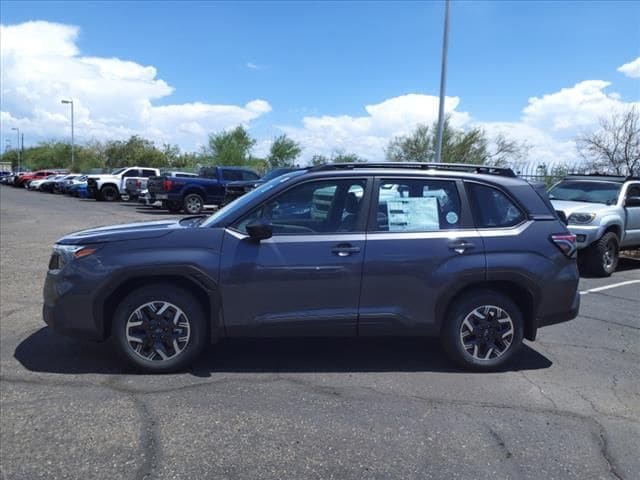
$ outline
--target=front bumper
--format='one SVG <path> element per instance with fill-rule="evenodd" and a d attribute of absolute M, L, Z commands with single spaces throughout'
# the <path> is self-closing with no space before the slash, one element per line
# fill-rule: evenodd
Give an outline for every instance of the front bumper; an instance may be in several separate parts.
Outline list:
<path fill-rule="evenodd" d="M 78 275 L 70 274 L 65 274 L 61 271 L 49 271 L 46 277 L 43 294 L 44 299 L 43 306 L 43 321 L 57 333 L 72 337 L 91 340 L 104 340 L 104 330 L 101 319 L 97 319 L 94 314 L 94 308 L 95 292 L 98 291 L 97 283 L 86 278 L 81 279 Z"/>
<path fill-rule="evenodd" d="M 580 293 L 576 291 L 574 299 L 569 309 L 565 311 L 559 312 L 554 313 L 550 315 L 542 317 L 538 317 L 538 328 L 556 324 L 568 321 L 573 319 L 577 317 L 579 312 L 580 302 Z"/>
<path fill-rule="evenodd" d="M 602 235 L 601 227 L 597 225 L 581 225 L 569 224 L 568 227 L 569 231 L 576 236 L 576 240 L 578 249 L 584 248 L 588 246 L 600 238 Z"/>

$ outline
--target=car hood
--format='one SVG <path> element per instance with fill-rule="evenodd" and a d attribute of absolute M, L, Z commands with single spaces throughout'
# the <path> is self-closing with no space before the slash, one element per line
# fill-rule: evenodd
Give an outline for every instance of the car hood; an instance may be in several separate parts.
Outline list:
<path fill-rule="evenodd" d="M 199 224 L 199 220 L 204 217 L 188 217 L 180 219 L 132 223 L 99 227 L 69 234 L 59 240 L 55 243 L 69 245 L 80 245 L 118 241 L 135 240 L 160 237 L 168 234 L 177 229 L 190 228 L 194 228 Z"/>
<path fill-rule="evenodd" d="M 568 216 L 573 213 L 598 213 L 614 209 L 615 206 L 597 203 L 569 201 L 555 200 L 550 200 L 555 209 L 562 211 Z"/>

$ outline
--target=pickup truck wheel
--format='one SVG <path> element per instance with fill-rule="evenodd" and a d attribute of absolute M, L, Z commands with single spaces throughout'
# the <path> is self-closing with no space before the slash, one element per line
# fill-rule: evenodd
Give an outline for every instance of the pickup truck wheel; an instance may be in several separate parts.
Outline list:
<path fill-rule="evenodd" d="M 600 277 L 608 277 L 616 270 L 619 256 L 619 241 L 617 235 L 612 232 L 607 232 L 598 240 L 585 249 L 584 254 L 585 256 L 583 264 L 586 269 L 587 273 Z"/>
<path fill-rule="evenodd" d="M 116 309 L 112 326 L 112 335 L 116 348 L 125 359 L 138 370 L 154 373 L 164 373 L 182 370 L 189 366 L 205 346 L 207 337 L 205 315 L 198 301 L 190 292 L 170 284 L 156 284 L 140 288 L 127 296 Z"/>
<path fill-rule="evenodd" d="M 189 214 L 194 215 L 200 214 L 204 208 L 204 200 L 200 195 L 196 194 L 189 194 L 184 198 L 183 205 L 184 211 Z"/>
<path fill-rule="evenodd" d="M 168 200 L 163 202 L 163 205 L 165 209 L 172 213 L 179 213 L 181 210 L 181 205 L 177 202 Z"/>
<path fill-rule="evenodd" d="M 474 292 L 455 302 L 449 312 L 441 331 L 441 338 L 444 349 L 451 359 L 464 368 L 477 371 L 490 371 L 503 367 L 521 347 L 523 338 L 524 324 L 521 312 L 511 299 L 497 292 L 486 290 Z"/>
<path fill-rule="evenodd" d="M 110 202 L 116 201 L 119 199 L 119 195 L 118 191 L 115 186 L 110 185 L 106 185 L 101 188 L 100 192 L 100 196 L 101 196 L 103 200 Z"/>

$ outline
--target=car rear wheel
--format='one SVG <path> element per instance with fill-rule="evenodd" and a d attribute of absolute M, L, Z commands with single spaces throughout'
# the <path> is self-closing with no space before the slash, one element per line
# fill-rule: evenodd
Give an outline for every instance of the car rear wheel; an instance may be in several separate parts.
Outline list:
<path fill-rule="evenodd" d="M 194 215 L 200 214 L 204 208 L 204 200 L 200 195 L 196 194 L 189 194 L 184 198 L 183 205 L 184 211 L 189 214 Z"/>
<path fill-rule="evenodd" d="M 127 361 L 137 369 L 152 373 L 162 373 L 182 370 L 189 366 L 206 345 L 206 325 L 204 312 L 196 298 L 187 291 L 170 284 L 157 284 L 138 289 L 126 297 L 118 307 L 113 319 L 112 334 L 117 350 Z"/>
<path fill-rule="evenodd" d="M 600 277 L 608 277 L 616 270 L 619 257 L 619 241 L 617 235 L 613 232 L 607 232 L 598 240 L 585 249 L 582 264 L 588 274 Z"/>
<path fill-rule="evenodd" d="M 523 336 L 523 320 L 521 312 L 510 298 L 497 292 L 488 290 L 472 292 L 466 295 L 454 304 L 450 310 L 441 331 L 441 338 L 445 352 L 459 365 L 467 369 L 479 371 L 490 371 L 503 367 L 521 347 Z"/>

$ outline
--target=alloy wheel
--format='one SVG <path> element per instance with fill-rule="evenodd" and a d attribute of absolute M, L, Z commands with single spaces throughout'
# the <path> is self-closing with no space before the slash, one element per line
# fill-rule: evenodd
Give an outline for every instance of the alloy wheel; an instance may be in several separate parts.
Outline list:
<path fill-rule="evenodd" d="M 129 346 L 135 353 L 146 360 L 160 362 L 169 360 L 181 354 L 188 345 L 191 335 L 191 324 L 185 313 L 178 307 L 170 302 L 162 301 L 152 301 L 139 306 L 129 317 L 125 326 L 126 332 L 126 339 Z"/>
<path fill-rule="evenodd" d="M 488 360 L 499 357 L 507 351 L 513 342 L 514 334 L 514 325 L 512 319 L 506 311 L 499 307 L 491 305 L 484 305 L 476 308 L 467 315 L 461 324 L 459 334 L 461 343 L 465 351 L 474 358 L 480 360 Z"/>

